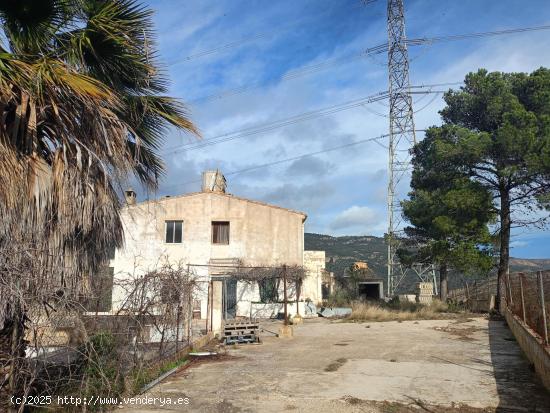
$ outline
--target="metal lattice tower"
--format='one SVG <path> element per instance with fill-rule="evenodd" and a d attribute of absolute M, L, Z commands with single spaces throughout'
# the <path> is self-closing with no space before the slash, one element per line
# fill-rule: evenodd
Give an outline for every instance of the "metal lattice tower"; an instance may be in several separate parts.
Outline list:
<path fill-rule="evenodd" d="M 401 228 L 402 219 L 398 188 L 407 176 L 410 169 L 410 151 L 416 142 L 413 113 L 413 106 L 409 80 L 409 63 L 405 29 L 404 9 L 403 0 L 388 0 L 387 9 L 388 55 L 389 89 L 389 115 L 390 123 L 389 130 L 390 136 L 389 140 L 388 189 L 387 209 L 388 213 L 388 245 L 387 292 L 388 296 L 392 296 L 399 284 L 410 270 L 405 268 L 400 264 L 396 254 L 400 244 L 400 240 L 404 234 Z M 422 281 L 432 280 L 435 275 L 432 268 L 422 268 L 415 266 L 413 270 Z"/>

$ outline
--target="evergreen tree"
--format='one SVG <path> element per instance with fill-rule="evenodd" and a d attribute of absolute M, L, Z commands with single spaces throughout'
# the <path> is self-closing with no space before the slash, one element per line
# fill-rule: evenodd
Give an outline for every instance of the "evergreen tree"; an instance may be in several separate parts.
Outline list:
<path fill-rule="evenodd" d="M 550 207 L 550 69 L 541 68 L 531 73 L 489 73 L 485 70 L 468 74 L 463 87 L 456 91 L 452 90 L 445 94 L 446 107 L 441 111 L 444 125 L 429 129 L 426 139 L 415 148 L 415 177 L 425 174 L 419 189 L 426 188 L 431 191 L 447 179 L 452 191 L 464 188 L 487 191 L 491 196 L 491 203 L 486 205 L 487 213 L 495 211 L 498 217 L 498 245 L 499 249 L 498 282 L 508 272 L 511 225 L 523 226 L 543 223 L 548 214 L 543 211 Z M 501 296 L 497 290 L 497 306 Z M 485 225 L 484 220 L 479 220 L 480 227 Z M 413 190 L 416 184 L 413 176 Z M 441 196 L 434 192 L 436 198 Z"/>
<path fill-rule="evenodd" d="M 450 268 L 466 273 L 477 272 L 488 272 L 492 265 L 491 250 L 490 246 L 492 239 L 487 225 L 494 216 L 491 194 L 479 183 L 470 181 L 459 174 L 451 176 L 443 171 L 429 169 L 432 162 L 433 144 L 437 142 L 430 130 L 427 136 L 416 148 L 413 162 L 414 168 L 412 182 L 412 190 L 409 195 L 409 199 L 402 203 L 404 215 L 413 226 L 405 228 L 408 239 L 418 246 L 414 249 L 398 251 L 402 261 L 432 263 L 438 267 L 440 276 L 440 297 L 442 301 L 447 301 L 448 283 L 448 272 Z"/>

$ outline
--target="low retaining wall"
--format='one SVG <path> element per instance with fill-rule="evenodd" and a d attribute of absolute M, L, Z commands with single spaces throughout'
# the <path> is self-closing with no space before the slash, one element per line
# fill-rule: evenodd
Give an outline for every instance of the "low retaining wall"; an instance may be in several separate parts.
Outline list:
<path fill-rule="evenodd" d="M 280 313 L 284 312 L 284 303 L 251 303 L 249 313 L 251 318 L 275 318 Z M 301 301 L 298 304 L 299 313 L 303 317 L 315 317 L 318 315 L 312 312 L 311 306 L 307 306 L 305 302 Z M 296 302 L 287 302 L 287 311 L 290 318 L 296 315 Z M 243 316 L 249 316 L 245 312 Z"/>
<path fill-rule="evenodd" d="M 214 338 L 214 334 L 212 332 L 208 332 L 207 334 L 193 340 L 189 346 L 187 343 L 180 342 L 180 347 L 179 351 L 163 357 L 153 357 L 146 361 L 148 368 L 154 368 L 167 363 L 178 360 L 186 356 L 190 352 L 199 349 L 203 347 L 210 342 Z M 171 345 L 175 346 L 175 343 L 166 343 Z"/>
<path fill-rule="evenodd" d="M 502 309 L 502 313 L 506 320 L 509 327 L 513 333 L 518 343 L 527 357 L 533 364 L 537 373 L 541 379 L 546 389 L 550 391 L 550 348 L 544 345 L 542 339 L 518 317 L 511 312 L 507 306 L 503 302 Z"/>
<path fill-rule="evenodd" d="M 194 340 L 191 345 L 191 350 L 195 350 L 201 348 L 207 344 L 212 340 L 213 340 L 214 336 L 212 332 L 208 332 L 207 334 L 202 336 L 199 338 Z"/>
<path fill-rule="evenodd" d="M 192 341 L 191 345 L 186 346 L 171 356 L 163 358 L 151 364 L 147 367 L 147 370 L 152 371 L 158 370 L 161 366 L 180 359 L 186 356 L 191 352 L 201 348 L 210 342 L 214 337 L 213 332 L 209 332 L 205 335 Z M 141 388 L 138 393 L 141 394 L 154 386 L 167 377 L 179 370 L 182 366 L 180 365 L 163 374 Z M 134 384 L 131 382 L 126 382 L 126 389 L 131 389 Z"/>

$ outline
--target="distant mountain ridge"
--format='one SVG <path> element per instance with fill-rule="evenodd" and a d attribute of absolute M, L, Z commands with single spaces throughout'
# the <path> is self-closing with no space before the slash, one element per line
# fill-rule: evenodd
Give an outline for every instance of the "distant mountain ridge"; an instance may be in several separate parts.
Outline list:
<path fill-rule="evenodd" d="M 374 236 L 344 236 L 336 237 L 328 235 L 309 233 L 305 233 L 305 250 L 321 250 L 325 251 L 327 260 L 326 267 L 328 271 L 334 272 L 335 276 L 339 277 L 343 275 L 344 269 L 348 267 L 355 261 L 366 261 L 377 277 L 384 278 L 387 273 L 386 261 L 387 247 L 383 238 Z"/>
<path fill-rule="evenodd" d="M 370 236 L 342 236 L 336 237 L 328 235 L 309 233 L 305 233 L 305 250 L 325 250 L 327 262 L 326 265 L 327 270 L 334 272 L 336 277 L 342 276 L 345 268 L 349 267 L 354 261 L 366 261 L 378 278 L 386 279 L 387 275 L 386 257 L 387 253 L 387 246 L 382 237 Z M 533 259 L 511 258 L 510 265 L 510 270 L 513 272 L 521 271 L 530 272 L 540 270 L 550 269 L 550 259 Z"/>

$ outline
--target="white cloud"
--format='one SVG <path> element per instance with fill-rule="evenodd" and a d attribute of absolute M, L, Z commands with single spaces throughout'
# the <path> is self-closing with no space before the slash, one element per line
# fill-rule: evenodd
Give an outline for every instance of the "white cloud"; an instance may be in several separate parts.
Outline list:
<path fill-rule="evenodd" d="M 513 241 L 510 243 L 510 247 L 513 248 L 521 248 L 525 247 L 529 245 L 529 242 L 520 240 L 516 240 L 518 241 Z"/>
<path fill-rule="evenodd" d="M 366 206 L 357 206 L 355 205 L 339 213 L 330 224 L 331 229 L 338 232 L 347 231 L 351 231 L 348 233 L 361 234 L 371 234 L 379 228 L 381 220 L 380 214 L 375 210 Z"/>
<path fill-rule="evenodd" d="M 286 73 L 330 59 L 338 59 L 386 41 L 384 7 L 379 2 L 361 10 L 365 31 L 353 38 L 329 47 L 319 44 L 306 25 L 300 25 L 297 43 L 284 41 L 293 34 L 265 22 L 290 22 L 304 14 L 305 6 L 299 8 L 291 0 L 268 3 L 262 8 L 247 7 L 239 11 L 239 2 L 225 1 L 186 2 L 185 8 L 174 8 L 165 1 L 154 8 L 166 7 L 159 16 L 174 33 L 165 33 L 165 28 L 157 24 L 164 61 L 241 40 L 255 34 L 274 31 L 274 36 L 268 36 L 170 68 L 175 85 L 171 93 L 186 100 L 261 81 L 263 86 L 219 99 L 192 104 L 192 117 L 206 138 L 367 96 L 386 88 L 387 76 L 384 54 L 368 59 L 350 60 L 307 75 L 284 81 L 279 80 Z M 387 226 L 385 217 L 387 149 L 373 143 L 366 143 L 275 166 L 228 177 L 231 193 L 302 210 L 308 214 L 307 226 L 317 232 L 329 232 L 336 235 L 355 234 L 382 234 Z M 382 117 L 361 107 L 267 131 L 225 143 L 167 157 L 168 173 L 161 189 L 197 178 L 204 167 L 220 167 L 224 173 L 330 148 L 384 134 L 388 131 L 387 107 L 383 101 L 369 105 Z M 513 36 L 437 44 L 429 47 L 411 48 L 411 80 L 413 84 L 461 81 L 467 72 L 483 67 L 493 70 L 509 71 L 513 70 L 530 71 L 550 61 L 550 39 L 544 32 Z M 420 1 L 409 3 L 407 13 L 409 37 L 417 37 L 493 30 L 530 24 L 526 17 L 527 9 L 516 4 L 514 9 L 498 2 L 480 7 L 477 2 L 456 2 L 452 4 Z M 439 97 L 414 116 L 417 129 L 440 123 L 438 111 L 444 103 Z M 305 46 L 314 48 L 318 53 L 306 61 L 299 57 Z M 415 109 L 419 110 L 431 101 L 431 96 L 419 96 L 415 101 Z M 170 188 L 171 193 L 195 190 L 198 184 Z M 492 20 L 476 12 L 481 8 L 494 11 Z M 519 22 L 505 21 L 506 13 L 518 16 Z M 398 190 L 404 196 L 408 189 L 406 178 Z M 167 146 L 173 146 L 183 139 L 174 135 Z M 315 26 L 315 16 L 311 15 L 308 25 Z M 322 174 L 323 168 L 330 167 L 330 174 Z M 286 44 L 284 48 L 276 48 L 277 42 Z M 306 2 L 317 8 L 317 1 Z"/>
<path fill-rule="evenodd" d="M 294 161 L 289 165 L 285 173 L 288 176 L 296 178 L 305 175 L 309 175 L 317 178 L 326 174 L 334 172 L 335 168 L 330 162 L 322 160 L 317 157 L 311 156 L 303 158 Z"/>

